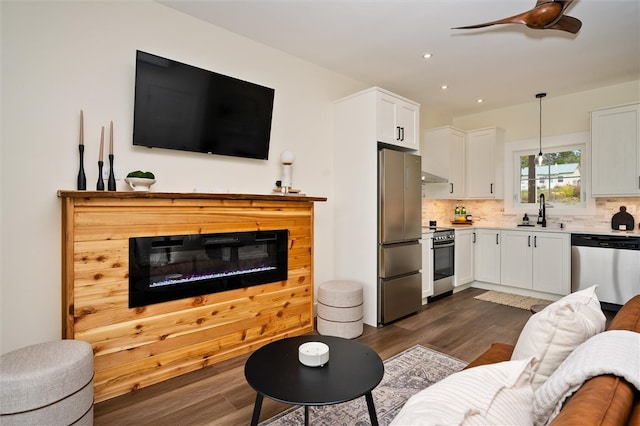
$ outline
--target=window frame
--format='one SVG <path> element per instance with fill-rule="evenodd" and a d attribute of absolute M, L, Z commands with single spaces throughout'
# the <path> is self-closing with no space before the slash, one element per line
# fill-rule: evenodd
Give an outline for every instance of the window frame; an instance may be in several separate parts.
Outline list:
<path fill-rule="evenodd" d="M 595 201 L 591 195 L 591 148 L 589 132 L 576 133 L 542 138 L 542 153 L 551 151 L 558 152 L 572 150 L 579 146 L 581 153 L 581 191 L 584 195 L 584 201 L 579 205 L 568 206 L 564 205 L 551 205 L 547 200 L 547 215 L 558 217 L 595 215 Z M 504 210 L 506 214 L 522 215 L 526 213 L 534 217 L 538 214 L 538 204 L 526 205 L 518 202 L 521 182 L 520 157 L 532 153 L 536 155 L 539 151 L 540 138 L 535 138 L 510 142 L 505 144 L 505 168 L 504 172 L 505 184 Z"/>

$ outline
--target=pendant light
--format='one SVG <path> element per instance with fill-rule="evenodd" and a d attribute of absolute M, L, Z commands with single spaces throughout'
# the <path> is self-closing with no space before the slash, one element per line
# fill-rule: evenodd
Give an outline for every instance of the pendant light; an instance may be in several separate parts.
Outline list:
<path fill-rule="evenodd" d="M 539 99 L 539 148 L 538 161 L 538 165 L 541 166 L 543 162 L 542 143 L 542 98 L 546 97 L 546 93 L 539 93 L 535 95 L 537 96 L 535 97 Z"/>

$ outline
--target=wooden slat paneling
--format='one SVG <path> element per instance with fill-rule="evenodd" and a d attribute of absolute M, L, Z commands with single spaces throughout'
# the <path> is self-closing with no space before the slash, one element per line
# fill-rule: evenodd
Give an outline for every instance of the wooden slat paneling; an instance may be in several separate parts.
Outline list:
<path fill-rule="evenodd" d="M 325 201 L 318 198 L 260 196 L 196 195 L 192 198 L 184 194 L 149 194 L 113 193 L 61 191 L 63 233 L 62 237 L 63 337 L 86 340 L 93 345 L 96 376 L 94 385 L 97 402 L 245 353 L 276 339 L 313 331 L 313 201 Z M 128 254 L 130 237 L 267 230 L 289 229 L 288 277 L 285 281 L 128 309 Z"/>

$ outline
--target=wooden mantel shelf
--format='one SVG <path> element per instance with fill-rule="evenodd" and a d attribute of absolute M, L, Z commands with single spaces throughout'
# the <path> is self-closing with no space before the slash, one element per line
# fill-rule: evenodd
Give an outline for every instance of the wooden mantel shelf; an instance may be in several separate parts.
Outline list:
<path fill-rule="evenodd" d="M 243 194 L 221 193 L 193 193 L 171 192 L 156 192 L 150 191 L 146 192 L 138 191 L 91 191 L 69 190 L 58 190 L 58 197 L 63 198 L 138 198 L 161 199 L 204 199 L 227 200 L 252 200 L 275 201 L 294 201 L 317 202 L 323 202 L 328 199 L 325 197 L 314 197 L 291 194 Z"/>
<path fill-rule="evenodd" d="M 267 195 L 114 191 L 91 191 L 59 190 L 62 218 L 62 337 L 87 341 L 92 344 L 94 355 L 94 399 L 98 402 L 249 352 L 271 341 L 313 331 L 313 222 L 314 202 L 327 200 L 323 197 L 271 194 Z M 288 229 L 288 278 L 281 281 L 129 309 L 129 238 L 135 237 L 218 233 Z"/>

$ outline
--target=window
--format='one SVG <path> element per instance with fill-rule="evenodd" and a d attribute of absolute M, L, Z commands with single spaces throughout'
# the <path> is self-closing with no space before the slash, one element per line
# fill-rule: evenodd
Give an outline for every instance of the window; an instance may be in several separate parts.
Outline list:
<path fill-rule="evenodd" d="M 540 194 L 544 194 L 547 210 L 547 216 L 556 220 L 566 217 L 595 214 L 595 200 L 590 195 L 590 132 L 581 132 L 547 137 L 542 139 L 543 164 L 539 166 L 537 162 L 537 155 L 540 150 L 540 139 L 536 138 L 512 141 L 505 144 L 505 159 L 511 159 L 504 162 L 505 172 L 505 195 L 504 210 L 505 214 L 520 217 L 525 213 L 536 215 L 539 211 Z"/>
<path fill-rule="evenodd" d="M 520 190 L 516 200 L 518 204 L 538 204 L 541 194 L 545 194 L 545 202 L 557 207 L 582 205 L 584 200 L 581 192 L 582 174 L 582 147 L 575 148 L 561 151 L 548 152 L 543 155 L 544 160 L 541 166 L 537 163 L 537 153 L 525 152 L 518 153 L 520 176 Z"/>

